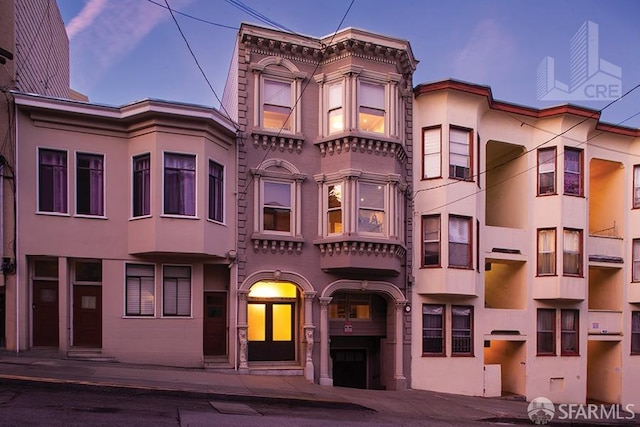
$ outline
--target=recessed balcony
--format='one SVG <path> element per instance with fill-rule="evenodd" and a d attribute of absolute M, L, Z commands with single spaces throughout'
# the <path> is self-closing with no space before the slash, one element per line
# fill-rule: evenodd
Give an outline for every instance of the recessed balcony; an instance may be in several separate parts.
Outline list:
<path fill-rule="evenodd" d="M 589 310 L 588 315 L 589 322 L 588 325 L 588 333 L 591 335 L 622 335 L 622 311 L 602 310 Z"/>
<path fill-rule="evenodd" d="M 478 275 L 475 270 L 467 269 L 445 268 L 424 268 L 417 271 L 415 275 L 415 282 L 414 289 L 416 293 L 423 295 L 462 296 L 478 296 L 477 285 Z"/>
<path fill-rule="evenodd" d="M 532 298 L 539 300 L 561 300 L 582 301 L 586 299 L 587 280 L 585 278 L 577 277 L 547 276 L 549 277 L 538 277 L 534 278 L 532 288 Z"/>

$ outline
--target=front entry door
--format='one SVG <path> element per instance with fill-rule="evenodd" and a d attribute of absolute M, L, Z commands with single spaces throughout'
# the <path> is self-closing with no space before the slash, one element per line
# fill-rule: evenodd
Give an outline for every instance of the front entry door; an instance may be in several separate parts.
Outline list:
<path fill-rule="evenodd" d="M 294 322 L 295 302 L 249 302 L 248 307 L 248 361 L 288 361 L 295 360 Z"/>
<path fill-rule="evenodd" d="M 331 356 L 333 361 L 333 386 L 367 389 L 367 358 L 366 349 L 339 349 L 331 352 Z"/>
<path fill-rule="evenodd" d="M 226 355 L 226 342 L 227 338 L 226 333 L 227 326 L 226 315 L 226 294 L 219 292 L 206 292 L 204 295 L 204 313 L 203 336 L 203 351 L 205 356 L 213 356 Z"/>
<path fill-rule="evenodd" d="M 59 344 L 59 333 L 58 326 L 59 322 L 58 307 L 58 285 L 57 281 L 33 281 L 33 346 L 53 346 L 57 347 Z"/>
<path fill-rule="evenodd" d="M 101 286 L 87 285 L 75 285 L 73 291 L 73 342 L 74 346 L 93 347 L 101 348 L 102 344 L 102 307 L 101 300 L 102 290 Z"/>

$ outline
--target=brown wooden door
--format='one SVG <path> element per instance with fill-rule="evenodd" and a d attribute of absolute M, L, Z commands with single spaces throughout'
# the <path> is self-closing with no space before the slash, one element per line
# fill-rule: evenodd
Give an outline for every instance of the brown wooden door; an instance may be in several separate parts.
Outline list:
<path fill-rule="evenodd" d="M 227 338 L 226 333 L 227 326 L 226 305 L 226 293 L 205 292 L 204 297 L 204 313 L 203 336 L 203 349 L 204 355 L 226 355 L 226 342 Z"/>
<path fill-rule="evenodd" d="M 33 346 L 53 346 L 57 347 L 59 344 L 59 325 L 58 302 L 58 285 L 57 281 L 33 281 Z"/>
<path fill-rule="evenodd" d="M 73 346 L 96 347 L 100 348 L 102 345 L 102 287 L 91 285 L 76 285 L 73 289 Z"/>

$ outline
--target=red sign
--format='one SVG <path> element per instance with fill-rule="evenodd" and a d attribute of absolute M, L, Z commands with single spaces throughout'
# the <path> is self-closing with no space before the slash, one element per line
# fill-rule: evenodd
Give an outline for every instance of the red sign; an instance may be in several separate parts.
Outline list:
<path fill-rule="evenodd" d="M 344 333 L 347 334 L 351 334 L 353 331 L 352 323 L 347 321 L 348 322 L 344 322 Z"/>

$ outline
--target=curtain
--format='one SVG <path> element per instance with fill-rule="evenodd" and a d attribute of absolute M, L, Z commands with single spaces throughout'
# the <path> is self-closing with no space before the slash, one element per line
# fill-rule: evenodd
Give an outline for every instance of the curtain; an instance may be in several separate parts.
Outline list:
<path fill-rule="evenodd" d="M 433 216 L 426 216 L 422 218 L 423 236 L 423 265 L 440 265 L 440 218 L 437 214 Z"/>
<path fill-rule="evenodd" d="M 441 177 L 441 129 L 439 128 L 427 129 L 423 131 L 424 148 L 424 164 L 423 177 L 428 178 Z"/>
<path fill-rule="evenodd" d="M 551 309 L 539 309 L 537 313 L 537 353 L 544 354 L 553 353 L 555 346 L 554 347 L 555 335 L 555 310 Z"/>
<path fill-rule="evenodd" d="M 470 223 L 469 219 L 465 218 L 449 217 L 449 263 L 451 266 L 466 267 L 470 267 Z"/>
<path fill-rule="evenodd" d="M 134 158 L 133 187 L 133 215 L 137 216 L 150 215 L 150 156 L 148 155 L 138 157 Z"/>
<path fill-rule="evenodd" d="M 564 153 L 565 166 L 564 177 L 564 189 L 566 194 L 577 195 L 581 195 L 581 151 L 566 149 Z"/>
<path fill-rule="evenodd" d="M 538 230 L 538 274 L 555 274 L 555 230 Z"/>
<path fill-rule="evenodd" d="M 632 281 L 636 282 L 640 282 L 640 239 L 634 239 L 633 241 L 632 256 L 633 260 L 632 261 Z"/>
<path fill-rule="evenodd" d="M 94 215 L 104 215 L 104 185 L 103 180 L 104 170 L 104 160 L 102 155 L 99 156 L 91 156 L 89 164 L 90 175 L 89 179 L 90 195 L 90 213 Z"/>
<path fill-rule="evenodd" d="M 195 156 L 189 155 L 165 154 L 165 181 L 164 185 L 165 191 L 164 198 L 165 214 L 171 214 L 187 215 L 191 216 L 195 215 Z"/>
<path fill-rule="evenodd" d="M 538 151 L 538 165 L 539 183 L 538 194 L 550 194 L 555 192 L 555 163 L 556 151 L 554 147 L 553 149 L 543 149 Z"/>
<path fill-rule="evenodd" d="M 633 183 L 634 187 L 634 197 L 633 204 L 634 208 L 640 207 L 640 166 L 636 165 L 634 168 L 634 179 Z"/>
<path fill-rule="evenodd" d="M 464 168 L 470 168 L 470 156 L 469 135 L 469 131 L 457 129 L 450 129 L 450 138 L 449 142 L 450 146 L 450 165 L 458 166 Z"/>
<path fill-rule="evenodd" d="M 39 154 L 40 158 L 39 179 L 39 208 L 41 211 L 67 213 L 67 153 L 63 151 L 51 150 L 40 150 Z"/>
<path fill-rule="evenodd" d="M 361 106 L 372 108 L 379 110 L 385 110 L 385 93 L 384 86 L 380 85 L 373 84 L 367 83 L 360 83 L 359 104 Z"/>
<path fill-rule="evenodd" d="M 264 103 L 272 105 L 287 107 L 291 107 L 291 84 L 287 82 L 283 82 L 271 80 L 264 80 Z"/>
<path fill-rule="evenodd" d="M 577 312 L 573 310 L 561 310 L 561 353 L 577 353 L 578 349 L 577 344 Z"/>
<path fill-rule="evenodd" d="M 581 235 L 580 231 L 574 230 L 564 230 L 564 242 L 563 265 L 563 269 L 564 273 L 577 275 L 581 273 L 581 249 L 580 245 L 581 241 Z"/>
<path fill-rule="evenodd" d="M 471 332 L 472 312 L 470 307 L 460 307 L 452 306 L 452 353 L 472 353 L 471 342 Z"/>
<path fill-rule="evenodd" d="M 209 167 L 209 218 L 218 221 L 223 221 L 223 166 L 211 161 L 210 160 Z"/>
<path fill-rule="evenodd" d="M 444 312 L 444 307 L 437 305 L 425 305 L 423 307 L 423 353 L 435 353 L 439 354 L 444 352 L 444 338 L 443 334 Z"/>

